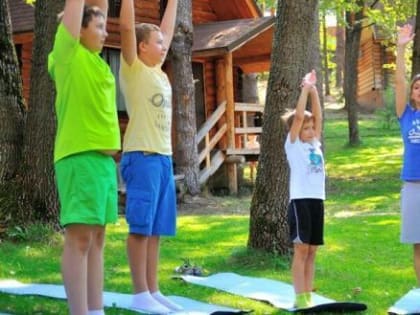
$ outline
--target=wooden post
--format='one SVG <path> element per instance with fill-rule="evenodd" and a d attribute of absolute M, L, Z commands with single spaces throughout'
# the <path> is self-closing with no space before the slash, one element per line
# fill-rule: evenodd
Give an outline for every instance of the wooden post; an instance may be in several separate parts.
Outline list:
<path fill-rule="evenodd" d="M 216 62 L 216 76 L 217 94 L 216 96 L 217 106 L 225 101 L 226 101 L 226 91 L 225 86 L 226 88 L 225 64 L 223 59 L 218 59 Z M 225 150 L 227 146 L 227 141 L 226 137 L 222 137 L 224 138 L 219 141 L 220 145 L 220 150 Z M 221 117 L 218 123 L 218 128 L 219 128 L 224 124 L 226 120 L 225 116 Z"/>
<path fill-rule="evenodd" d="M 227 134 L 227 149 L 235 149 L 235 124 L 234 99 L 233 76 L 233 68 L 232 53 L 227 53 L 224 58 L 225 72 L 225 81 L 226 103 L 226 112 Z M 229 189 L 231 194 L 238 194 L 237 169 L 237 165 L 233 163 L 227 165 L 228 176 L 229 184 Z"/>

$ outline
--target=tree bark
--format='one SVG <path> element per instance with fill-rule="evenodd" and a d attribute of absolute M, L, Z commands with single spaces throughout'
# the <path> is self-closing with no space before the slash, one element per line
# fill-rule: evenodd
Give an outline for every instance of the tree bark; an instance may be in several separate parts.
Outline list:
<path fill-rule="evenodd" d="M 336 38 L 336 46 L 335 55 L 336 69 L 335 78 L 336 80 L 335 85 L 336 87 L 341 89 L 343 86 L 343 76 L 344 66 L 345 44 L 345 32 L 343 27 L 339 25 L 337 25 Z M 339 15 L 340 11 L 338 11 Z"/>
<path fill-rule="evenodd" d="M 12 39 L 11 24 L 8 1 L 1 1 L 0 6 L 0 108 L 0 185 L 5 184 L 16 176 L 17 171 L 21 161 L 21 157 L 23 138 L 23 126 L 25 111 L 24 102 L 22 94 L 22 86 L 18 60 Z"/>
<path fill-rule="evenodd" d="M 418 0 L 417 3 L 416 21 L 415 28 L 415 34 L 413 46 L 412 69 L 412 76 L 416 75 L 416 74 L 420 73 L 420 0 Z"/>
<path fill-rule="evenodd" d="M 281 118 L 287 108 L 295 108 L 299 93 L 301 80 L 304 74 L 310 70 L 312 56 L 310 50 L 312 39 L 312 32 L 303 30 L 314 30 L 315 17 L 318 13 L 318 1 L 294 0 L 279 0 L 278 4 L 273 47 L 267 97 L 264 114 L 261 150 L 255 189 L 251 204 L 250 229 L 248 243 L 249 247 L 282 254 L 287 254 L 291 248 L 288 231 L 287 214 L 287 208 L 289 196 L 288 177 L 288 167 L 284 149 L 284 143 L 286 135 L 285 125 Z"/>
<path fill-rule="evenodd" d="M 171 51 L 173 74 L 173 84 L 175 107 L 176 143 L 175 147 L 176 153 L 176 165 L 177 173 L 185 174 L 185 180 L 186 192 L 194 196 L 200 193 L 198 155 L 196 137 L 197 132 L 196 125 L 196 121 L 193 74 L 192 69 L 192 50 L 193 36 L 192 13 L 192 0 L 184 0 L 179 2 L 177 14 L 177 23 L 171 47 Z"/>
<path fill-rule="evenodd" d="M 363 12 L 363 7 L 364 1 L 358 0 L 357 3 L 359 6 L 359 11 L 354 13 L 346 11 L 346 20 L 347 24 L 346 28 L 345 49 L 344 95 L 345 99 L 345 104 L 348 115 L 349 137 L 349 144 L 353 146 L 360 144 L 358 121 L 357 87 L 358 85 L 358 62 L 360 42 L 362 26 Z"/>
<path fill-rule="evenodd" d="M 23 170 L 24 184 L 24 197 L 25 205 L 29 207 L 34 215 L 33 219 L 56 223 L 58 222 L 58 198 L 56 189 L 53 165 L 53 153 L 56 125 L 54 104 L 55 100 L 55 90 L 54 85 L 48 73 L 47 65 L 48 53 L 51 51 L 58 22 L 57 15 L 64 7 L 64 0 L 36 0 L 35 7 L 35 18 L 34 41 L 32 56 L 32 62 L 29 108 L 24 138 L 24 166 Z"/>
<path fill-rule="evenodd" d="M 323 48 L 324 74 L 324 78 L 325 94 L 326 96 L 330 95 L 329 73 L 328 60 L 328 55 L 327 34 L 327 29 L 325 12 L 323 12 L 322 18 L 323 38 Z"/>

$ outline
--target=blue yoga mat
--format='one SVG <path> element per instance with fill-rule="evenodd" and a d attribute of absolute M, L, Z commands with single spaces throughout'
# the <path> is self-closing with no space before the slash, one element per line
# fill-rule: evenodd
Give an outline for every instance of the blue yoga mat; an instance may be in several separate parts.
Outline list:
<path fill-rule="evenodd" d="M 313 306 L 303 309 L 298 309 L 293 306 L 295 293 L 292 286 L 283 282 L 269 279 L 243 276 L 233 273 L 219 273 L 206 277 L 201 277 L 185 275 L 179 276 L 186 282 L 213 288 L 231 293 L 237 295 L 253 299 L 267 302 L 277 308 L 287 310 L 292 312 L 299 311 L 321 312 L 322 311 L 336 312 L 351 311 L 359 311 L 366 310 L 367 306 L 363 303 L 345 302 L 338 302 L 320 295 L 313 293 L 312 298 Z"/>
<path fill-rule="evenodd" d="M 413 289 L 406 294 L 400 299 L 388 310 L 388 314 L 403 315 L 407 315 L 420 314 L 420 288 L 418 289 Z"/>
<path fill-rule="evenodd" d="M 36 295 L 59 299 L 67 299 L 63 285 L 41 284 L 25 284 L 15 280 L 0 280 L 0 293 L 4 293 L 16 295 Z M 182 306 L 184 310 L 180 312 L 174 312 L 170 314 L 180 315 L 184 314 L 193 315 L 203 315 L 240 314 L 248 313 L 250 311 L 244 311 L 228 307 L 205 303 L 193 300 L 185 297 L 177 296 L 167 296 L 170 300 Z M 132 295 L 112 292 L 104 292 L 103 298 L 105 307 L 115 307 L 140 312 L 138 310 L 130 308 Z"/>

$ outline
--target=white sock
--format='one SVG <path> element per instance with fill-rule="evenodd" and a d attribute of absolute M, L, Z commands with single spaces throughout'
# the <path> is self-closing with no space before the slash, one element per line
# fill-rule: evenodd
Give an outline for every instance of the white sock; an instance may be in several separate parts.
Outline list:
<path fill-rule="evenodd" d="M 169 309 L 163 305 L 153 298 L 149 291 L 146 291 L 133 295 L 131 307 L 137 309 L 138 309 L 147 313 L 156 314 L 165 314 L 170 313 L 170 309 Z"/>
<path fill-rule="evenodd" d="M 88 311 L 88 315 L 105 315 L 105 313 L 103 309 L 99 309 L 101 310 L 90 310 Z"/>
<path fill-rule="evenodd" d="M 173 302 L 162 294 L 160 291 L 157 291 L 151 294 L 154 299 L 155 299 L 161 304 L 173 311 L 179 311 L 183 310 L 183 307 Z"/>

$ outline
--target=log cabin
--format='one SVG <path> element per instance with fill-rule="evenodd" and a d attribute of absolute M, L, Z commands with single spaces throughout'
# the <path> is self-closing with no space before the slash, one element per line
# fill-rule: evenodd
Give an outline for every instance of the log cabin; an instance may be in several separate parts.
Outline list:
<path fill-rule="evenodd" d="M 249 136 L 261 134 L 261 126 L 250 124 L 249 116 L 263 113 L 263 106 L 259 104 L 250 104 L 242 102 L 241 79 L 244 74 L 268 71 L 270 67 L 270 61 L 274 23 L 274 17 L 264 17 L 254 0 L 192 0 L 193 12 L 194 37 L 192 63 L 195 86 L 195 102 L 197 119 L 197 142 L 199 147 L 200 183 L 205 184 L 216 172 L 224 169 L 226 185 L 230 193 L 238 193 L 237 163 L 246 160 L 257 160 L 259 155 L 259 147 L 247 148 L 246 144 Z M 34 8 L 21 0 L 8 0 L 12 19 L 13 37 L 21 67 L 24 97 L 28 99 L 29 95 L 31 60 L 34 24 Z M 118 20 L 120 0 L 109 0 L 109 14 L 107 29 L 109 34 L 102 55 L 109 64 L 114 74 L 118 74 L 120 47 Z M 136 22 L 159 23 L 166 4 L 166 0 L 135 0 Z M 127 118 L 123 97 L 117 88 L 117 102 L 121 129 L 124 133 Z"/>

